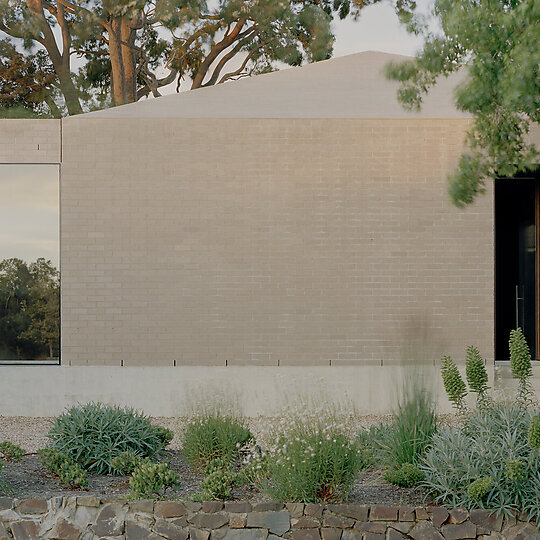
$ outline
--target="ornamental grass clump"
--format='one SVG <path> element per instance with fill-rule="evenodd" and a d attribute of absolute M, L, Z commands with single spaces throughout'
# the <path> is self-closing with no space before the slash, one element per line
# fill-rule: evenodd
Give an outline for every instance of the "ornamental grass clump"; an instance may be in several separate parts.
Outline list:
<path fill-rule="evenodd" d="M 405 487 L 411 487 L 422 479 L 423 474 L 416 469 L 416 465 L 428 448 L 437 429 L 437 419 L 434 402 L 430 393 L 423 386 L 417 373 L 415 377 L 409 376 L 401 391 L 401 396 L 390 423 L 382 423 L 360 433 L 360 440 L 368 448 L 372 460 L 374 464 L 388 469 L 385 477 L 388 482 Z"/>
<path fill-rule="evenodd" d="M 157 457 L 170 441 L 173 433 L 161 427 L 152 425 L 150 418 L 133 409 L 105 405 L 101 403 L 87 403 L 89 404 L 72 407 L 54 420 L 48 435 L 50 446 L 66 454 L 89 472 L 95 474 L 109 474 L 114 472 L 111 460 L 125 452 L 131 452 L 137 456 L 152 458 Z"/>
<path fill-rule="evenodd" d="M 184 457 L 193 467 L 204 468 L 211 460 L 222 459 L 231 463 L 238 457 L 240 449 L 252 439 L 252 435 L 242 418 L 231 414 L 224 415 L 216 411 L 209 411 L 193 415 L 188 421 L 183 432 L 182 445 Z"/>
<path fill-rule="evenodd" d="M 321 502 L 337 503 L 346 501 L 358 471 L 367 465 L 363 451 L 350 436 L 344 423 L 340 422 L 338 416 L 322 407 L 314 411 L 299 413 L 291 412 L 280 422 L 276 429 L 274 444 L 270 447 L 266 456 L 266 471 L 269 476 L 264 488 L 270 496 L 283 501 L 312 503 Z"/>

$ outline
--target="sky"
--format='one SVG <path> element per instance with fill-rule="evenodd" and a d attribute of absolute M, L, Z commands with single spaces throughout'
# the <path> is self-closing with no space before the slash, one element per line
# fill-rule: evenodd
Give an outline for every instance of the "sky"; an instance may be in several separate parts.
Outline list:
<path fill-rule="evenodd" d="M 54 165 L 0 165 L 0 260 L 13 257 L 18 257 L 30 263 L 40 257 L 50 259 L 58 268 L 59 260 L 59 176 L 58 167 Z M 422 42 L 418 37 L 410 35 L 400 24 L 392 6 L 387 2 L 381 2 L 363 9 L 359 20 L 348 19 L 343 21 L 338 20 L 332 23 L 336 40 L 334 46 L 334 58 L 368 50 L 373 50 L 406 55 L 413 55 L 420 49 Z M 419 11 L 426 13 L 429 9 L 432 0 L 418 0 Z M 167 93 L 174 92 L 174 85 L 171 86 Z"/>
<path fill-rule="evenodd" d="M 59 165 L 22 165 L 0 164 L 0 260 L 17 257 L 31 263 L 40 257 L 48 258 L 58 269 L 59 254 Z"/>

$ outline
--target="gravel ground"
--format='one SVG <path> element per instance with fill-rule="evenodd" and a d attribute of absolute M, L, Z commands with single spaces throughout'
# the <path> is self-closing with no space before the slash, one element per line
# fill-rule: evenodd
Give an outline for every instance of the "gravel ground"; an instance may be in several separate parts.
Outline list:
<path fill-rule="evenodd" d="M 46 435 L 50 424 L 51 418 L 19 417 L 0 417 L 0 441 L 9 440 L 23 447 L 28 453 L 20 463 L 4 463 L 2 477 L 9 484 L 17 498 L 38 497 L 46 497 L 71 494 L 81 492 L 64 488 L 41 467 L 35 452 L 48 444 Z M 394 505 L 398 504 L 419 505 L 424 503 L 424 493 L 420 488 L 411 489 L 395 487 L 386 483 L 380 471 L 368 470 L 360 473 L 353 487 L 349 501 L 367 504 L 383 504 Z M 186 419 L 172 418 L 154 418 L 153 422 L 173 430 L 175 437 L 166 453 L 164 459 L 170 463 L 171 468 L 180 474 L 182 484 L 180 488 L 168 494 L 171 498 L 184 499 L 199 491 L 199 484 L 205 476 L 192 470 L 182 457 L 179 436 Z M 128 494 L 128 483 L 125 478 L 109 476 L 89 476 L 89 486 L 84 493 L 112 497 L 122 497 Z M 275 420 L 271 418 L 247 419 L 250 428 L 256 437 L 272 431 L 271 427 Z M 256 491 L 245 488 L 236 488 L 233 492 L 233 498 L 254 501 L 264 500 L 265 496 Z M 389 421 L 392 417 L 371 415 L 354 418 L 354 423 L 358 428 L 367 427 L 381 421 Z M 454 418 L 450 416 L 442 420 L 453 422 Z"/>

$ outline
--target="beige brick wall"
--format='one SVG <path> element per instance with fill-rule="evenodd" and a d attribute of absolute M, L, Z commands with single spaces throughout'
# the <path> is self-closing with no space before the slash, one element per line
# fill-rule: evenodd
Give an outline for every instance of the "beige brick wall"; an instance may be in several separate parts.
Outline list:
<path fill-rule="evenodd" d="M 493 218 L 491 189 L 467 210 L 456 210 L 447 199 L 445 179 L 457 162 L 468 120 L 254 119 L 115 119 L 70 118 L 63 121 L 62 210 L 62 334 L 64 363 L 117 365 L 248 364 L 389 364 L 424 352 L 433 361 L 444 351 L 462 359 L 466 344 L 475 343 L 489 360 L 493 360 Z"/>
<path fill-rule="evenodd" d="M 59 163 L 61 159 L 61 120 L 0 119 L 0 163 Z"/>

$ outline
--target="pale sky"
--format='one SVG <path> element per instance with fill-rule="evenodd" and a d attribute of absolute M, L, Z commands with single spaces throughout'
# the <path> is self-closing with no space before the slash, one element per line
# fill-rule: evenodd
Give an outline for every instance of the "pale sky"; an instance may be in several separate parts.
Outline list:
<path fill-rule="evenodd" d="M 54 165 L 10 165 L 0 164 L 0 259 L 18 257 L 30 263 L 40 257 L 49 258 L 58 268 L 59 260 L 59 178 L 58 167 Z M 385 1 L 363 9 L 360 19 L 356 21 L 349 19 L 343 21 L 337 20 L 333 23 L 336 39 L 334 47 L 334 57 L 370 50 L 409 55 L 413 55 L 421 48 L 422 40 L 409 34 L 400 25 L 391 5 Z M 419 9 L 425 14 L 431 6 L 432 0 L 418 0 Z M 174 91 L 172 84 L 170 91 Z"/>
<path fill-rule="evenodd" d="M 49 260 L 58 268 L 59 254 L 59 165 L 22 165 L 0 164 L 0 260 L 8 258 L 19 258 L 31 263 L 41 256 Z"/>

